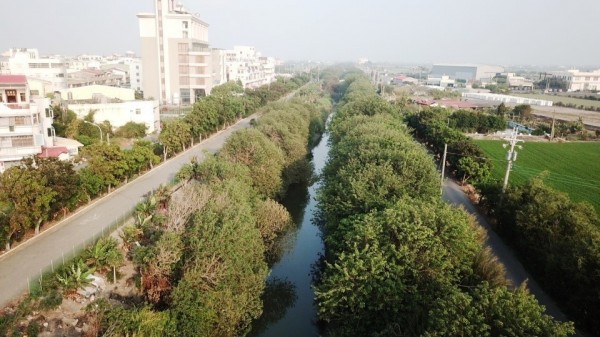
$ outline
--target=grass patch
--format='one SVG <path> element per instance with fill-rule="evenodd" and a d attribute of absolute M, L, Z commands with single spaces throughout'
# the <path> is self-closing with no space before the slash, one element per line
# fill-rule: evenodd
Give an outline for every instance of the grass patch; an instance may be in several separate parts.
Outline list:
<path fill-rule="evenodd" d="M 537 94 L 513 94 L 516 96 L 531 98 L 538 99 L 548 100 L 554 102 L 561 102 L 565 104 L 574 104 L 578 106 L 582 105 L 586 107 L 600 107 L 600 101 L 589 100 L 585 99 L 569 97 L 559 95 Z"/>
<path fill-rule="evenodd" d="M 530 143 L 522 143 L 523 149 L 518 151 L 518 157 L 510 176 L 510 184 L 521 184 L 547 170 L 548 174 L 545 178 L 546 183 L 556 189 L 565 192 L 575 201 L 589 201 L 600 215 L 600 142 L 592 142 L 554 143 L 532 142 Z M 505 158 L 507 150 L 502 147 L 503 141 L 476 140 L 476 142 L 493 162 L 492 179 L 503 182 L 507 162 Z"/>

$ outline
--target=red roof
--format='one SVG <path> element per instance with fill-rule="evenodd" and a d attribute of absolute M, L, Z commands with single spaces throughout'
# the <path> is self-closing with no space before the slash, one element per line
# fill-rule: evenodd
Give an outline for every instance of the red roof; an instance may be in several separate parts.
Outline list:
<path fill-rule="evenodd" d="M 472 109 L 477 108 L 477 105 L 471 103 L 466 101 L 456 100 L 452 100 L 442 99 L 444 100 L 439 100 L 435 101 L 440 105 L 443 105 L 448 107 L 459 108 L 468 108 Z"/>
<path fill-rule="evenodd" d="M 51 157 L 58 158 L 61 154 L 66 153 L 68 153 L 68 149 L 65 147 L 53 147 L 49 148 L 45 147 L 42 147 L 42 151 L 38 156 L 42 158 L 47 158 Z"/>
<path fill-rule="evenodd" d="M 3 84 L 26 84 L 27 80 L 25 75 L 0 75 L 0 83 Z"/>

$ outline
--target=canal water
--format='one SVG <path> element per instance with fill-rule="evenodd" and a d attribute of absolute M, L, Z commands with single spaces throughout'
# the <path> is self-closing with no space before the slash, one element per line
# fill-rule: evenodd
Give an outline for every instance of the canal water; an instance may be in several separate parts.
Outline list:
<path fill-rule="evenodd" d="M 319 181 L 309 187 L 303 186 L 292 186 L 283 202 L 290 212 L 296 226 L 286 234 L 283 239 L 284 252 L 280 260 L 272 266 L 263 298 L 264 310 L 262 317 L 255 322 L 251 336 L 272 337 L 305 337 L 320 336 L 316 323 L 316 307 L 314 301 L 314 293 L 312 287 L 312 268 L 323 253 L 324 248 L 320 230 L 314 223 L 313 219 L 317 211 L 317 205 L 315 199 Z M 329 149 L 328 142 L 329 136 L 327 132 L 321 137 L 320 143 L 312 150 L 312 160 L 316 174 L 320 173 L 326 163 Z"/>

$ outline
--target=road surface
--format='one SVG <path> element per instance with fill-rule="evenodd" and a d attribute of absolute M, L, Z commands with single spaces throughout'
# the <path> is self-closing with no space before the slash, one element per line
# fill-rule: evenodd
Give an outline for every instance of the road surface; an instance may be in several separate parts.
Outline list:
<path fill-rule="evenodd" d="M 140 177 L 80 210 L 68 218 L 30 240 L 18 246 L 0 257 L 0 308 L 5 306 L 28 289 L 28 281 L 34 282 L 39 276 L 41 270 L 58 265 L 63 262 L 63 256 L 69 256 L 81 244 L 96 237 L 106 229 L 117 219 L 131 210 L 150 192 L 154 190 L 162 184 L 169 184 L 179 170 L 181 166 L 189 162 L 194 156 L 202 161 L 204 151 L 214 153 L 221 148 L 227 138 L 235 131 L 249 126 L 250 119 L 257 116 L 251 116 L 240 121 L 231 127 L 211 137 L 164 163 Z"/>
<path fill-rule="evenodd" d="M 493 230 L 486 218 L 481 215 L 458 185 L 453 181 L 447 178 L 444 187 L 443 199 L 450 203 L 464 207 L 465 210 L 474 216 L 480 225 L 486 230 L 488 235 L 487 244 L 498 258 L 504 265 L 506 269 L 507 276 L 515 287 L 527 280 L 528 289 L 537 298 L 538 302 L 546 307 L 546 312 L 560 321 L 567 321 L 568 319 L 565 314 L 561 311 L 553 300 L 543 291 L 539 285 L 525 269 L 511 249 L 507 246 Z"/>

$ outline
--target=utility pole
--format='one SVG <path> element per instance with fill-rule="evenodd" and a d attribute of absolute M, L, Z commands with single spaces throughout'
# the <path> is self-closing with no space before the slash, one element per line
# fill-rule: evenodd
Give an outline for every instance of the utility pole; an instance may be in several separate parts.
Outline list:
<path fill-rule="evenodd" d="M 510 144 L 503 144 L 503 147 L 510 146 L 510 148 L 507 154 L 507 158 L 508 162 L 502 190 L 504 194 L 508 185 L 509 176 L 514 162 L 517 158 L 517 152 L 515 151 L 515 147 L 518 142 L 523 142 L 523 140 L 517 139 L 518 131 L 517 127 L 515 127 L 510 137 L 511 138 L 505 138 Z M 521 148 L 520 144 L 518 148 Z"/>
<path fill-rule="evenodd" d="M 447 152 L 447 144 L 444 145 L 444 150 L 442 163 L 441 176 L 441 180 L 440 195 L 443 195 L 444 180 L 445 172 L 445 167 Z"/>
<path fill-rule="evenodd" d="M 550 138 L 551 142 L 554 138 L 555 132 L 555 109 L 553 112 L 552 126 L 551 129 Z"/>

